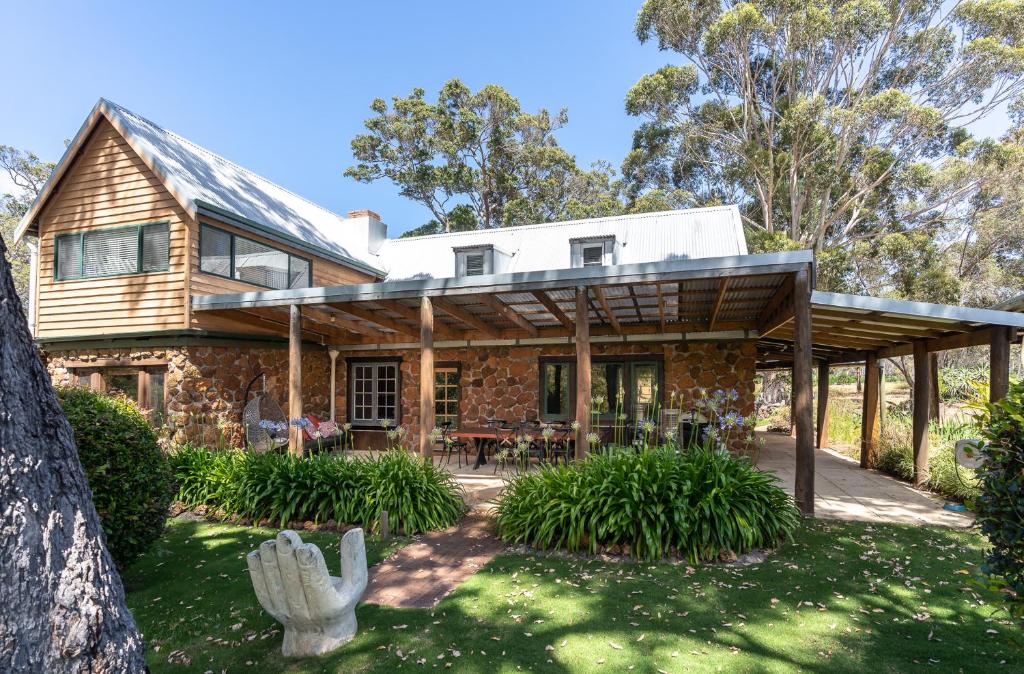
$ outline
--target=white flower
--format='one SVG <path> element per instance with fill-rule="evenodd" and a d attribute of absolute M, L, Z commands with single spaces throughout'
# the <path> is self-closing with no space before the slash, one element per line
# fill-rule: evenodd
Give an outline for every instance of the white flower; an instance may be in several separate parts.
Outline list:
<path fill-rule="evenodd" d="M 665 433 L 665 439 L 670 442 L 674 441 L 676 437 L 676 432 L 673 430 L 667 430 Z"/>
<path fill-rule="evenodd" d="M 650 433 L 654 431 L 655 426 L 653 422 L 649 420 L 644 420 L 641 425 L 642 430 L 646 433 Z"/>
<path fill-rule="evenodd" d="M 545 440 L 549 440 L 554 434 L 554 428 L 550 426 L 545 426 L 542 430 L 541 435 Z"/>
<path fill-rule="evenodd" d="M 352 429 L 352 424 L 350 423 L 345 423 L 343 426 L 343 428 L 346 432 Z"/>
<path fill-rule="evenodd" d="M 437 442 L 442 438 L 444 433 L 442 428 L 436 427 L 429 432 L 428 438 L 433 442 Z"/>
<path fill-rule="evenodd" d="M 574 420 L 571 424 L 571 428 L 574 432 L 578 432 L 581 428 L 581 424 L 578 420 Z"/>
<path fill-rule="evenodd" d="M 402 426 L 400 426 L 396 428 L 396 432 L 397 432 L 399 438 L 403 438 L 407 433 L 407 429 Z"/>
<path fill-rule="evenodd" d="M 592 445 L 596 445 L 600 440 L 599 434 L 595 432 L 592 432 L 587 435 L 587 439 L 588 443 Z"/>
<path fill-rule="evenodd" d="M 386 429 L 391 425 L 391 421 L 387 419 L 382 419 L 380 422 L 381 427 Z"/>

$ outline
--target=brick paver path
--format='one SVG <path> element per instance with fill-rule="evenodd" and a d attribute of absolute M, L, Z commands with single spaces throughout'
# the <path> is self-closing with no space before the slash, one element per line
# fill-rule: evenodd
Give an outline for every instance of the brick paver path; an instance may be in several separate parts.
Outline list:
<path fill-rule="evenodd" d="M 362 602 L 402 608 L 432 608 L 445 596 L 494 557 L 503 547 L 494 534 L 492 520 L 482 509 L 473 509 L 454 528 L 425 534 L 416 542 L 406 546 L 389 559 L 369 569 L 369 581 Z"/>

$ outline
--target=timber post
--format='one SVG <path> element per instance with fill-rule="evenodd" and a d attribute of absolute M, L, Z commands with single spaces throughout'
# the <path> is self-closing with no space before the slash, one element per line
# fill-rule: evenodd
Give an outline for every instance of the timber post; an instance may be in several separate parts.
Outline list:
<path fill-rule="evenodd" d="M 301 326 L 302 310 L 300 305 L 293 304 L 289 306 L 289 356 L 288 366 L 289 452 L 294 455 L 303 456 L 303 429 L 295 425 L 293 421 L 302 418 L 303 410 L 301 374 L 302 341 Z"/>
<path fill-rule="evenodd" d="M 811 287 L 809 268 L 796 273 L 794 280 L 794 379 L 793 383 L 796 435 L 796 459 L 795 496 L 797 504 L 803 514 L 814 516 L 814 480 L 815 476 L 814 435 L 814 423 L 812 409 L 812 338 L 810 308 Z"/>
<path fill-rule="evenodd" d="M 419 447 L 420 454 L 425 458 L 432 458 L 433 450 L 431 437 L 435 424 L 435 392 L 434 379 L 435 375 L 433 338 L 434 316 L 432 303 L 429 297 L 422 296 L 420 306 L 420 330 L 421 352 L 420 375 L 420 414 Z"/>
<path fill-rule="evenodd" d="M 828 446 L 829 440 L 828 426 L 829 424 L 829 382 L 830 366 L 828 362 L 824 360 L 819 362 L 817 375 L 818 383 L 817 410 L 817 430 L 816 447 L 820 449 Z"/>
<path fill-rule="evenodd" d="M 880 373 L 877 354 L 873 352 L 868 352 L 865 359 L 862 414 L 860 466 L 864 468 L 874 468 L 879 438 L 880 427 L 879 412 L 880 390 Z"/>
<path fill-rule="evenodd" d="M 927 349 L 927 344 L 925 340 L 916 340 L 913 345 L 914 382 L 913 395 L 912 424 L 912 443 L 914 463 L 914 485 L 921 488 L 927 479 L 929 451 L 928 426 L 930 413 L 931 398 L 930 394 L 931 382 L 931 359 Z"/>
<path fill-rule="evenodd" d="M 1012 333 L 1010 328 L 1000 327 L 993 327 L 991 331 L 990 348 L 990 402 L 996 402 L 1003 399 L 1007 394 L 1009 386 L 1009 370 L 1010 344 Z"/>
<path fill-rule="evenodd" d="M 579 424 L 576 439 L 575 457 L 579 460 L 583 459 L 589 450 L 588 436 L 590 432 L 591 408 L 591 350 L 590 346 L 588 292 L 586 287 L 576 287 L 575 334 L 576 374 L 576 412 L 575 417 Z"/>

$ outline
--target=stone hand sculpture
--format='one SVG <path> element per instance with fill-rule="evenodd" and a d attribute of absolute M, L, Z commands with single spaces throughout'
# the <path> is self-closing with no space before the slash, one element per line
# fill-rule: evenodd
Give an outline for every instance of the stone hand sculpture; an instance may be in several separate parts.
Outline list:
<path fill-rule="evenodd" d="M 281 531 L 275 540 L 264 541 L 259 549 L 248 554 L 247 562 L 256 595 L 262 607 L 285 627 L 282 652 L 285 657 L 304 657 L 325 654 L 350 641 L 356 634 L 357 624 L 354 610 L 367 585 L 367 568 L 363 530 L 351 529 L 341 539 L 341 578 L 330 576 L 320 549 L 315 545 L 303 542 L 296 532 L 288 530 Z"/>

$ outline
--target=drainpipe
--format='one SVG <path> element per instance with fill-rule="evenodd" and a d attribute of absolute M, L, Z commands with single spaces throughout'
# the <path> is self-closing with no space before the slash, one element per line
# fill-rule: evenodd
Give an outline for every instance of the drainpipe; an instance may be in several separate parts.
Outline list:
<path fill-rule="evenodd" d="M 339 351 L 335 349 L 330 349 L 328 352 L 331 360 L 330 377 L 330 417 L 331 421 L 336 421 L 336 360 L 339 354 Z"/>
<path fill-rule="evenodd" d="M 36 334 L 36 292 L 38 265 L 38 243 L 25 240 L 28 248 L 30 256 L 30 272 L 28 294 L 28 325 L 31 336 L 34 338 Z"/>

